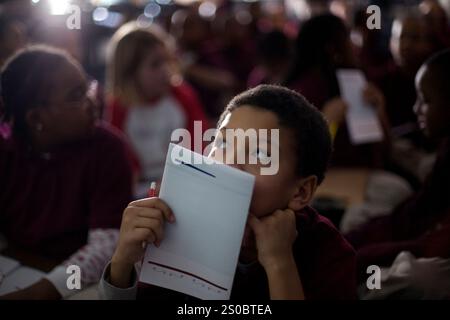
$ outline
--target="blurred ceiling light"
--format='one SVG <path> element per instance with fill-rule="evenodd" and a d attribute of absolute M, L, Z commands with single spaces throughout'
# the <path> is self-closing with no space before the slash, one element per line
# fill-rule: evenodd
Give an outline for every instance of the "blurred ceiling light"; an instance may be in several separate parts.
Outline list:
<path fill-rule="evenodd" d="M 160 13 L 161 12 L 161 8 L 158 4 L 151 2 L 145 7 L 144 11 L 144 15 L 149 18 L 153 18 L 157 17 Z"/>
<path fill-rule="evenodd" d="M 312 8 L 308 5 L 307 0 L 285 0 L 285 2 L 286 12 L 287 12 L 294 15 L 294 16 L 298 18 L 302 21 L 306 20 L 310 18 L 312 14 L 311 9 Z"/>
<path fill-rule="evenodd" d="M 172 0 L 156 0 L 157 3 L 161 5 L 167 5 L 171 4 Z"/>
<path fill-rule="evenodd" d="M 214 17 L 217 8 L 215 4 L 211 2 L 203 2 L 199 7 L 198 9 L 199 15 L 205 18 L 210 18 Z"/>
<path fill-rule="evenodd" d="M 176 3 L 180 5 L 189 5 L 195 3 L 195 2 L 199 2 L 199 0 L 175 0 Z"/>
<path fill-rule="evenodd" d="M 100 21 L 96 21 L 94 17 L 93 18 L 95 24 L 97 25 L 115 29 L 116 28 L 121 25 L 124 21 L 124 17 L 122 13 L 112 11 L 108 11 L 108 15 L 105 19 Z"/>
<path fill-rule="evenodd" d="M 41 0 L 31 0 L 32 4 L 38 4 L 40 1 Z"/>
<path fill-rule="evenodd" d="M 153 18 L 145 16 L 146 15 L 142 14 L 137 18 L 137 25 L 142 28 L 146 28 L 152 25 L 153 21 Z"/>
<path fill-rule="evenodd" d="M 98 7 L 93 11 L 92 16 L 94 21 L 97 22 L 103 21 L 107 19 L 109 14 L 109 12 L 107 8 L 103 7 Z"/>
<path fill-rule="evenodd" d="M 115 5 L 120 3 L 124 1 L 122 0 L 90 0 L 91 5 L 96 6 L 110 7 L 111 5 Z"/>
<path fill-rule="evenodd" d="M 55 15 L 63 15 L 67 14 L 70 8 L 70 0 L 48 0 L 49 5 L 50 9 L 50 14 Z"/>

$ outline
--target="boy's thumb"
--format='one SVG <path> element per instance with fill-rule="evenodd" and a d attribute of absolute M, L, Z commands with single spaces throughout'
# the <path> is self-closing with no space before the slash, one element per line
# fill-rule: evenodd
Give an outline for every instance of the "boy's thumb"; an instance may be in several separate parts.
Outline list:
<path fill-rule="evenodd" d="M 251 228 L 255 233 L 256 234 L 259 228 L 261 222 L 260 221 L 257 217 L 250 213 L 248 217 L 248 223 Z"/>

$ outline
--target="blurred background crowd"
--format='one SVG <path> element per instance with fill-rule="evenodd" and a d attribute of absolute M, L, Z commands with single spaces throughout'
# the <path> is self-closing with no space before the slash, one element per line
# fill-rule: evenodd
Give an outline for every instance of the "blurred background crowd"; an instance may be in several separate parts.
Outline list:
<path fill-rule="evenodd" d="M 43 44 L 62 49 L 69 53 L 72 66 L 86 70 L 89 92 L 95 101 L 95 117 L 103 119 L 126 137 L 133 169 L 133 190 L 121 195 L 117 208 L 123 208 L 129 200 L 143 196 L 150 180 L 160 180 L 164 166 L 165 152 L 172 130 L 184 127 L 193 132 L 193 120 L 203 121 L 203 130 L 214 126 L 228 101 L 240 91 L 262 84 L 281 84 L 301 93 L 325 114 L 334 138 L 334 152 L 328 176 L 313 205 L 346 234 L 360 254 L 361 267 L 373 261 L 391 265 L 398 253 L 411 247 L 380 247 L 371 252 L 366 245 L 386 241 L 399 245 L 403 241 L 419 241 L 438 225 L 446 225 L 447 231 L 433 239 L 433 248 L 443 248 L 447 253 L 416 254 L 420 256 L 448 256 L 450 245 L 448 229 L 450 200 L 449 143 L 442 145 L 442 138 L 448 139 L 448 133 L 424 131 L 420 110 L 425 101 L 417 92 L 416 74 L 425 61 L 437 53 L 450 48 L 450 0 L 118 0 L 0 0 L 0 68 L 17 51 L 31 44 Z M 69 77 L 77 72 L 59 70 L 55 59 L 35 66 L 24 58 L 22 68 L 10 64 L 8 81 L 27 90 L 25 94 L 14 87 L 2 88 L 6 105 L 0 111 L 7 121 L 0 123 L 0 134 L 7 136 L 11 130 L 7 120 L 15 119 L 15 129 L 32 137 L 47 129 L 53 133 L 44 142 L 70 140 L 79 125 L 74 114 L 67 113 L 64 118 L 39 121 L 27 118 L 22 129 L 17 120 L 21 115 L 10 108 L 26 95 L 29 100 L 43 92 L 42 85 L 48 81 L 53 67 L 58 72 L 62 90 L 79 81 Z M 342 99 L 336 71 L 342 68 L 362 69 L 369 84 L 364 96 L 376 110 L 385 135 L 381 142 L 358 145 L 351 143 L 346 124 L 347 102 Z M 352 233 L 372 218 L 393 217 L 388 230 L 380 225 L 371 240 Z M 21 176 L 21 184 L 0 194 L 0 209 L 14 213 L 17 207 L 11 205 L 16 190 L 20 190 L 28 177 L 12 174 L 8 166 L 8 176 L 15 181 Z M 24 247 L 33 247 L 32 240 L 25 243 L 19 235 L 27 236 L 27 228 L 12 237 L 14 225 L 22 227 L 23 220 L 12 222 L 15 218 L 8 217 L 5 233 Z M 381 29 L 369 29 L 366 24 L 371 15 L 366 10 L 371 4 L 381 8 Z M 87 230 L 96 229 L 94 224 L 81 227 L 86 233 L 70 248 L 57 253 L 58 259 L 66 258 L 85 242 Z M 103 183 L 128 183 L 126 174 L 114 181 L 108 172 L 119 172 L 107 163 Z M 442 91 L 450 91 L 448 78 L 438 75 L 431 82 Z M 426 130 L 448 126 L 449 119 L 441 113 Z M 29 227 L 37 240 L 45 233 L 40 224 Z M 34 74 L 33 82 L 20 82 L 20 72 Z M 119 219 L 104 225 L 117 228 Z M 75 90 L 71 102 L 81 100 Z M 52 95 L 61 89 L 53 82 Z M 135 108 L 150 105 L 154 108 Z M 41 88 L 34 94 L 33 87 Z M 30 209 L 22 208 L 24 214 Z"/>

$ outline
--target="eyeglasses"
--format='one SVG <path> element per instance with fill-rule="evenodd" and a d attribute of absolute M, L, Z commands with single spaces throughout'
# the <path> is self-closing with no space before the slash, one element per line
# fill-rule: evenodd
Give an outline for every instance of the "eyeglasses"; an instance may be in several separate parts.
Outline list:
<path fill-rule="evenodd" d="M 70 101 L 66 101 L 70 104 L 76 104 L 87 100 L 93 102 L 97 101 L 98 97 L 98 81 L 94 80 L 87 82 L 86 90 L 85 94 L 79 99 Z"/>
<path fill-rule="evenodd" d="M 66 105 L 70 108 L 73 107 L 78 106 L 83 103 L 87 101 L 89 101 L 92 103 L 96 104 L 96 103 L 98 99 L 98 81 L 94 80 L 90 80 L 87 84 L 85 93 L 79 95 L 79 97 L 73 98 L 67 98 L 67 100 L 63 102 Z M 51 107 L 57 106 L 59 109 L 60 105 L 58 104 L 53 103 L 55 102 L 47 102 L 47 104 Z"/>

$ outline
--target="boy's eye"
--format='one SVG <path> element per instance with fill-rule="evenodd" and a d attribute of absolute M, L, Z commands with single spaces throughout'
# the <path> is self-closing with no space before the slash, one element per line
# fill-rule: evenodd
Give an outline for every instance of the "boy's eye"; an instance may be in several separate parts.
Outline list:
<path fill-rule="evenodd" d="M 215 144 L 214 142 L 215 147 L 223 149 L 226 148 L 227 144 L 227 142 L 221 138 L 217 137 L 215 140 Z"/>

